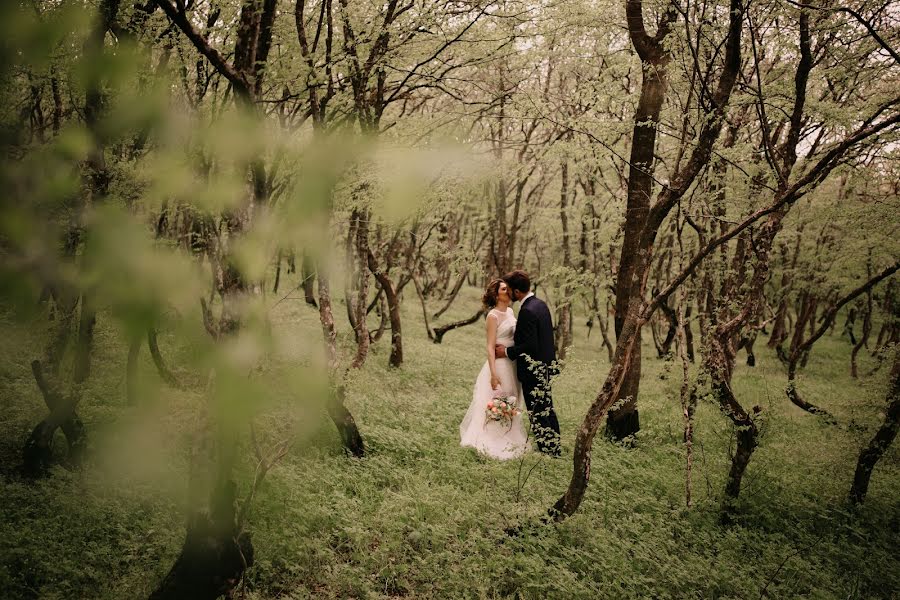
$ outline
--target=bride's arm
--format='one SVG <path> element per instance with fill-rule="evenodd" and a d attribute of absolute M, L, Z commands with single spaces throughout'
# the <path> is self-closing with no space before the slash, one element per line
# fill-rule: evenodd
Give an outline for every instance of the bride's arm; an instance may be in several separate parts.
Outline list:
<path fill-rule="evenodd" d="M 496 390 L 499 385 L 499 379 L 497 375 L 495 364 L 496 359 L 495 354 L 495 346 L 497 338 L 498 318 L 494 314 L 489 314 L 486 320 L 487 345 L 486 343 L 487 360 L 491 376 L 491 388 Z"/>

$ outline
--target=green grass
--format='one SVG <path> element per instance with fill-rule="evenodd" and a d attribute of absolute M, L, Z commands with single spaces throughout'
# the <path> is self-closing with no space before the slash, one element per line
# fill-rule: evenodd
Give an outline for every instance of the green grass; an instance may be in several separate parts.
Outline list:
<path fill-rule="evenodd" d="M 558 526 L 533 525 L 567 486 L 575 431 L 609 367 L 596 330 L 588 341 L 583 319 L 577 319 L 575 348 L 553 391 L 567 455 L 555 462 L 530 453 L 522 461 L 492 462 L 458 446 L 458 425 L 470 401 L 473 382 L 483 360 L 483 330 L 480 324 L 448 333 L 440 346 L 427 341 L 414 295 L 404 307 L 404 365 L 400 371 L 387 369 L 387 334 L 348 386 L 348 403 L 360 426 L 369 453 L 363 461 L 345 458 L 331 423 L 294 393 L 288 378 L 322 347 L 317 313 L 297 300 L 281 302 L 271 316 L 284 350 L 253 377 L 266 381 L 275 397 L 256 421 L 262 438 L 272 440 L 290 430 L 299 440 L 261 488 L 249 519 L 258 561 L 247 575 L 247 598 L 870 598 L 900 597 L 900 453 L 895 445 L 878 464 L 864 508 L 850 516 L 844 501 L 859 450 L 882 420 L 886 373 L 856 381 L 849 377 L 849 343 L 829 336 L 816 346 L 798 385 L 806 398 L 835 414 L 840 426 L 830 426 L 790 405 L 784 396 L 785 372 L 760 339 L 757 368 L 746 368 L 741 353 L 734 389 L 744 404 L 763 407 L 763 436 L 746 475 L 737 522 L 728 528 L 718 524 L 732 428 L 707 400 L 698 407 L 694 507 L 685 509 L 678 364 L 657 360 L 647 345 L 640 401 L 642 427 L 635 449 L 626 449 L 598 439 L 594 449 L 591 484 L 578 514 Z M 29 484 L 17 473 L 21 442 L 45 412 L 27 364 L 42 351 L 44 323 L 19 324 L 6 317 L 0 330 L 0 594 L 13 598 L 140 598 L 152 590 L 177 555 L 184 532 L 187 451 L 202 403 L 203 377 L 193 373 L 187 392 L 156 387 L 137 408 L 126 404 L 124 384 L 125 343 L 101 314 L 92 377 L 80 409 L 93 451 L 81 472 L 57 469 L 45 480 Z M 161 335 L 162 350 L 175 366 L 189 364 L 192 349 L 170 335 Z M 467 290 L 443 321 L 467 315 L 477 303 L 477 290 Z M 141 358 L 140 378 L 153 384 L 156 377 L 145 351 Z M 239 480 L 245 493 L 253 465 L 246 451 Z M 338 305 L 342 346 L 349 351 L 349 333 Z M 504 528 L 524 523 L 520 536 L 509 537 Z M 862 372 L 875 364 L 863 356 Z"/>

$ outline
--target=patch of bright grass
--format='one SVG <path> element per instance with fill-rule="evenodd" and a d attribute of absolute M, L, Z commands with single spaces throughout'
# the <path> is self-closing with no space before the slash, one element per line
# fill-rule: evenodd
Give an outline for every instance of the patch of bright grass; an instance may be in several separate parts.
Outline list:
<path fill-rule="evenodd" d="M 648 343 L 639 405 L 642 429 L 632 450 L 596 439 L 589 490 L 578 514 L 557 526 L 540 526 L 537 521 L 568 485 L 575 431 L 606 375 L 607 359 L 596 330 L 588 340 L 584 319 L 576 319 L 575 342 L 566 367 L 553 389 L 563 434 L 564 458 L 553 462 L 533 453 L 512 463 L 487 460 L 458 445 L 458 425 L 470 401 L 473 382 L 484 359 L 482 324 L 449 332 L 440 346 L 428 342 L 414 296 L 403 306 L 405 363 L 400 371 L 387 369 L 388 336 L 373 347 L 364 370 L 351 376 L 346 400 L 359 424 L 369 453 L 362 461 L 344 457 L 335 430 L 321 411 L 302 410 L 284 382 L 304 359 L 301 349 L 322 344 L 317 312 L 300 301 L 283 301 L 272 314 L 274 329 L 290 344 L 257 374 L 280 394 L 255 421 L 261 438 L 270 440 L 293 430 L 302 439 L 270 474 L 253 505 L 250 523 L 257 559 L 245 582 L 247 598 L 891 598 L 899 595 L 900 455 L 896 444 L 878 464 L 865 506 L 852 516 L 844 502 L 857 456 L 883 418 L 886 369 L 859 381 L 849 378 L 849 342 L 834 336 L 820 340 L 798 382 L 803 396 L 837 416 L 833 427 L 791 405 L 784 396 L 785 370 L 759 339 L 757 368 L 745 367 L 741 354 L 733 385 L 742 403 L 763 408 L 763 436 L 746 475 L 736 523 L 724 528 L 718 520 L 732 430 L 715 405 L 704 399 L 697 410 L 693 508 L 684 507 L 684 455 L 679 401 L 680 365 L 658 359 Z M 94 449 L 83 471 L 57 469 L 46 480 L 29 484 L 16 473 L 21 444 L 44 410 L 27 364 L 42 348 L 45 324 L 3 321 L 0 339 L 0 454 L 3 466 L 0 487 L 0 588 L 8 598 L 136 598 L 148 595 L 174 560 L 183 538 L 188 445 L 202 402 L 203 377 L 186 375 L 188 390 L 172 390 L 158 383 L 147 353 L 141 355 L 140 377 L 151 385 L 140 407 L 124 401 L 125 343 L 101 314 L 92 376 L 80 410 Z M 163 332 L 159 343 L 176 368 L 190 357 L 190 349 Z M 478 290 L 467 290 L 442 321 L 464 317 L 477 305 Z M 341 345 L 350 355 L 352 336 L 337 305 Z M 240 480 L 246 491 L 253 467 L 247 450 Z M 867 373 L 876 363 L 864 355 L 860 372 Z M 504 530 L 521 525 L 516 537 Z"/>

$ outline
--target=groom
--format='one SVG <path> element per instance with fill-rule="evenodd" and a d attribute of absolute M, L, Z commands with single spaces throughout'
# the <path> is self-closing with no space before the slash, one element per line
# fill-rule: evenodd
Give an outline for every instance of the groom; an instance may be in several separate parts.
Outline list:
<path fill-rule="evenodd" d="M 514 338 L 514 345 L 508 348 L 501 345 L 496 345 L 496 357 L 505 357 L 516 361 L 517 373 L 523 388 L 525 400 L 538 448 L 542 453 L 556 457 L 560 455 L 560 428 L 552 403 L 550 378 L 556 373 L 554 339 L 551 316 L 548 306 L 530 291 L 530 279 L 524 271 L 516 270 L 503 277 L 510 291 L 511 299 L 521 303 Z"/>

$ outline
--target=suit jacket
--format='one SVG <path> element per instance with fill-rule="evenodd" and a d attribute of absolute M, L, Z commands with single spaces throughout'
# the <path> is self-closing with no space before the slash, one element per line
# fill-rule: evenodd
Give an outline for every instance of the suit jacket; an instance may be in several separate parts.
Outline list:
<path fill-rule="evenodd" d="M 517 374 L 524 388 L 534 388 L 539 384 L 541 379 L 552 376 L 548 368 L 556 359 L 553 327 L 551 314 L 546 304 L 534 295 L 523 302 L 518 315 L 514 337 L 514 345 L 506 349 L 507 357 L 516 361 Z M 540 364 L 530 368 L 530 361 L 524 357 L 527 356 Z"/>

